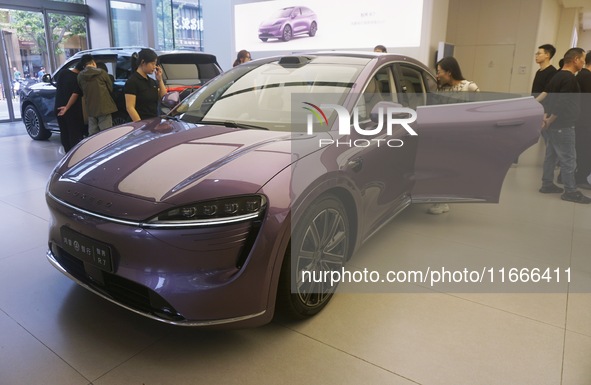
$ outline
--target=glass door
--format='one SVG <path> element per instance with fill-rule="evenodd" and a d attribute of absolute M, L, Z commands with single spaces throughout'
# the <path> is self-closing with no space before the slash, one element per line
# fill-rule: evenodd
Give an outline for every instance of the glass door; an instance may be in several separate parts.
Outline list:
<path fill-rule="evenodd" d="M 0 121 L 10 121 L 21 118 L 19 92 L 33 88 L 41 81 L 44 74 L 53 72 L 71 56 L 78 51 L 88 48 L 87 29 L 87 21 L 85 16 L 56 13 L 47 11 L 41 12 L 0 8 L 0 46 L 1 50 L 0 65 L 1 74 L 0 79 Z"/>
<path fill-rule="evenodd" d="M 45 42 L 45 31 L 42 13 L 38 12 L 4 9 L 0 9 L 0 26 L 3 50 L 2 65 L 2 90 L 0 102 L 0 120 L 12 120 L 20 118 L 19 97 L 20 90 L 37 82 L 39 73 L 46 65 L 46 48 L 38 44 Z"/>
<path fill-rule="evenodd" d="M 50 43 L 50 47 L 52 59 L 55 59 L 54 69 L 58 68 L 72 56 L 79 51 L 88 49 L 87 24 L 86 16 L 64 14 L 60 13 L 48 13 L 48 19 L 49 29 L 52 36 Z"/>

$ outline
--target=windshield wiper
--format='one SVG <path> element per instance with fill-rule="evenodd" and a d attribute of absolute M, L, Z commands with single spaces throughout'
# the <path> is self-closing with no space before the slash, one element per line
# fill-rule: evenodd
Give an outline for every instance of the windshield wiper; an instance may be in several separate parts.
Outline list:
<path fill-rule="evenodd" d="M 194 123 L 198 124 L 202 124 L 221 125 L 232 128 L 251 129 L 267 130 L 269 129 L 261 126 L 259 126 L 253 125 L 231 121 L 212 121 L 202 120 Z"/>
<path fill-rule="evenodd" d="M 161 115 L 160 118 L 162 119 L 173 120 L 179 122 L 182 120 L 177 116 L 167 115 Z"/>

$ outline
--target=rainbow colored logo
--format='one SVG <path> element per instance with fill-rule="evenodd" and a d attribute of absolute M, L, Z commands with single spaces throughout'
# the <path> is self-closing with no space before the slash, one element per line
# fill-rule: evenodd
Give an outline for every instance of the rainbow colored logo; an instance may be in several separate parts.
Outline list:
<path fill-rule="evenodd" d="M 328 120 L 323 110 L 319 107 L 311 103 L 306 102 L 302 102 L 305 104 L 312 107 L 313 108 L 305 107 L 301 107 L 308 111 L 312 113 L 316 118 L 318 122 L 318 123 L 328 125 Z"/>

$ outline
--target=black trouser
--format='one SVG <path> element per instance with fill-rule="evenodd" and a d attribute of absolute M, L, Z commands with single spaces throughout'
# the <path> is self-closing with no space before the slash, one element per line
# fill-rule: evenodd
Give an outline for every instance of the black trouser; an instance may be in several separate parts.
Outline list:
<path fill-rule="evenodd" d="M 577 166 L 575 174 L 575 180 L 577 184 L 588 183 L 587 178 L 591 171 L 591 122 L 585 122 L 585 124 L 578 124 L 575 128 L 576 160 Z"/>
<path fill-rule="evenodd" d="M 82 113 L 78 114 L 73 111 L 68 111 L 65 115 L 56 117 L 60 128 L 60 139 L 66 153 L 73 147 L 83 139 L 84 131 L 85 128 Z"/>

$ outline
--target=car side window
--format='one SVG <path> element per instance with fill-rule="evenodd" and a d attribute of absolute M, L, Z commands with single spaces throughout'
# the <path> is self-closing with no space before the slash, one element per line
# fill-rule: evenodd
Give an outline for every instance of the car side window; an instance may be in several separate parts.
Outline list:
<path fill-rule="evenodd" d="M 124 80 L 128 79 L 131 73 L 131 57 L 129 56 L 118 56 L 117 59 L 115 74 L 115 78 L 117 79 Z"/>
<path fill-rule="evenodd" d="M 371 77 L 367 84 L 363 93 L 359 99 L 357 106 L 360 120 L 365 120 L 369 119 L 371 111 L 378 102 L 383 101 L 398 103 L 398 97 L 396 93 L 396 89 L 394 83 L 393 75 L 391 66 L 388 65 L 381 68 Z"/>
<path fill-rule="evenodd" d="M 423 78 L 421 69 L 405 64 L 399 66 L 399 82 L 401 94 L 401 103 L 406 107 L 415 109 L 419 106 L 425 105 L 427 101 L 427 87 Z"/>

